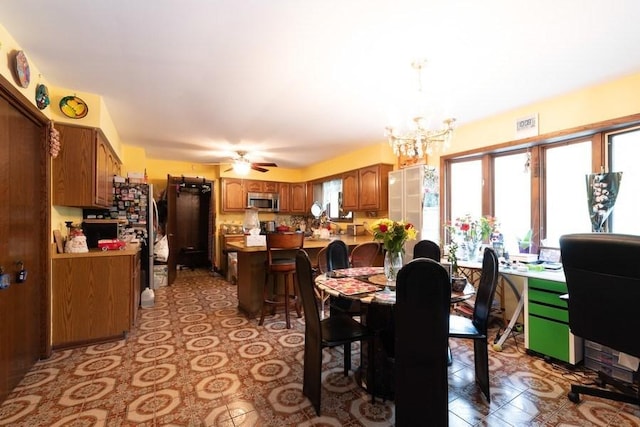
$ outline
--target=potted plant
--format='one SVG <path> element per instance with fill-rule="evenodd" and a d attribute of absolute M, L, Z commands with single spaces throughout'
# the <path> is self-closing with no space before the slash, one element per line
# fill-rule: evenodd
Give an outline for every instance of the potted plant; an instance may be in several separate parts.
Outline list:
<path fill-rule="evenodd" d="M 465 277 L 460 275 L 459 271 L 457 255 L 458 246 L 454 239 L 450 241 L 449 250 L 447 255 L 447 259 L 451 266 L 451 278 L 452 290 L 455 292 L 462 292 L 466 286 L 467 280 Z"/>
<path fill-rule="evenodd" d="M 530 251 L 531 242 L 532 236 L 532 230 L 530 229 L 525 235 L 522 239 L 518 238 L 519 253 L 529 253 Z"/>

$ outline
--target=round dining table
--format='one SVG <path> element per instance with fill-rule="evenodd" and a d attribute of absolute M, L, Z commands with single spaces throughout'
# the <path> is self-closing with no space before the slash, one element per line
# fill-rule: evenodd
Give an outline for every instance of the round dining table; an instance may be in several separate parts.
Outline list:
<path fill-rule="evenodd" d="M 385 336 L 393 336 L 393 310 L 396 298 L 395 281 L 387 281 L 383 267 L 359 267 L 330 271 L 315 278 L 315 285 L 320 301 L 324 302 L 330 297 L 357 300 L 362 303 L 362 313 L 359 321 L 376 332 L 374 347 L 375 367 L 385 366 L 387 355 L 386 349 L 392 343 L 385 342 Z M 368 360 L 367 342 L 363 342 L 361 348 L 360 367 L 356 369 L 356 380 L 363 388 L 367 388 L 366 383 L 366 378 L 372 378 L 371 375 L 375 375 L 376 395 L 388 398 L 393 398 L 392 387 L 389 375 L 383 375 L 384 368 L 373 371 Z M 451 299 L 452 304 L 459 303 L 473 296 L 475 292 L 473 285 L 468 282 L 462 292 L 452 292 Z"/>

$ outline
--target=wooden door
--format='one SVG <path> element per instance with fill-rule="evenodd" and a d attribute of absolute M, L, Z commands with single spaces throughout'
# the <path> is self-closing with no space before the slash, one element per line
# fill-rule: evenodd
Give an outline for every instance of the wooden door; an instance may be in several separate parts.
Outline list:
<path fill-rule="evenodd" d="M 9 278 L 9 287 L 0 290 L 0 403 L 40 357 L 47 357 L 50 352 L 49 339 L 49 293 L 48 289 L 49 275 L 47 264 L 51 243 L 49 178 L 50 174 L 46 119 L 34 106 L 26 102 L 23 97 L 5 78 L 0 76 L 0 178 L 3 184 L 0 189 L 0 264 Z M 18 261 L 22 262 L 28 273 L 25 282 L 17 283 Z"/>
<path fill-rule="evenodd" d="M 167 198 L 167 217 L 166 230 L 169 247 L 169 254 L 167 259 L 168 277 L 168 284 L 171 285 L 175 280 L 177 273 L 176 269 L 178 256 L 177 227 L 178 222 L 176 213 L 177 211 L 177 196 L 176 185 L 174 182 L 175 179 L 168 175 L 167 180 L 166 196 Z"/>

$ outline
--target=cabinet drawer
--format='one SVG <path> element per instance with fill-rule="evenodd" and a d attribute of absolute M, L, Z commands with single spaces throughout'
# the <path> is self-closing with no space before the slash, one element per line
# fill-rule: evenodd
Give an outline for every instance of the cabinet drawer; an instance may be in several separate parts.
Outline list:
<path fill-rule="evenodd" d="M 538 289 L 530 289 L 528 298 L 530 302 L 533 302 L 545 304 L 565 309 L 569 306 L 565 300 L 560 299 L 560 295 L 563 295 L 563 293 L 550 292 L 537 290 Z"/>
<path fill-rule="evenodd" d="M 565 309 L 557 308 L 535 303 L 530 301 L 529 304 L 529 314 L 531 318 L 531 314 L 532 315 L 551 319 L 568 324 L 568 311 Z"/>
<path fill-rule="evenodd" d="M 561 294 L 567 294 L 567 288 L 565 283 L 546 280 L 534 278 L 528 278 L 528 287 L 531 289 L 537 289 L 544 290 Z"/>
<path fill-rule="evenodd" d="M 534 351 L 566 362 L 570 362 L 569 353 L 569 328 L 567 324 L 557 322 L 529 315 L 529 348 Z"/>

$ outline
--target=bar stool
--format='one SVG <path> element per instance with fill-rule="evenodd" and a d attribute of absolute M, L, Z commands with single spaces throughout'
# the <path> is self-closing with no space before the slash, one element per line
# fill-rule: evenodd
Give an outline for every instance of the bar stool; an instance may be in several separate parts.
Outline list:
<path fill-rule="evenodd" d="M 300 303 L 298 299 L 298 295 L 297 286 L 295 282 L 296 258 L 297 251 L 303 247 L 304 239 L 304 233 L 269 233 L 266 235 L 267 253 L 267 259 L 265 265 L 265 280 L 263 294 L 263 302 L 261 316 L 259 321 L 259 325 L 263 325 L 265 315 L 268 307 L 274 315 L 276 307 L 284 306 L 286 323 L 286 328 L 290 328 L 290 318 L 289 313 L 291 304 L 293 303 L 298 316 L 301 317 Z M 282 277 L 284 284 L 282 293 L 278 293 L 278 277 Z M 270 282 L 273 286 L 271 289 Z M 268 280 L 271 276 L 272 280 Z"/>

